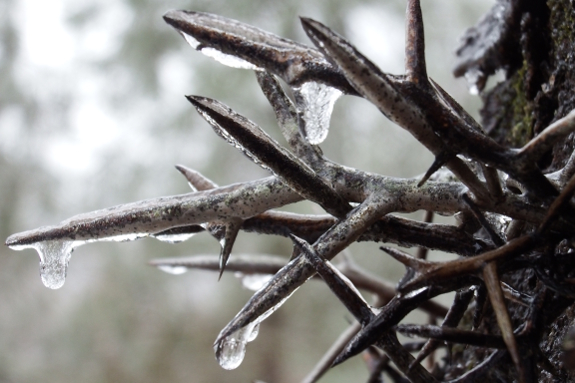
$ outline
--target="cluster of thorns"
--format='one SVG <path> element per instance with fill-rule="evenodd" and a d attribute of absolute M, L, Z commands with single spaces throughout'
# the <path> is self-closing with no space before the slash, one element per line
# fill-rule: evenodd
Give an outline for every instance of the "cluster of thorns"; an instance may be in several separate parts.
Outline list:
<path fill-rule="evenodd" d="M 280 304 L 311 277 L 318 274 L 358 321 L 345 332 L 305 381 L 316 381 L 327 369 L 363 352 L 369 362 L 370 382 L 377 382 L 384 370 L 395 381 L 431 382 L 443 379 L 452 382 L 471 382 L 487 373 L 494 364 L 510 356 L 519 382 L 537 380 L 537 366 L 555 376 L 566 373 L 551 363 L 538 346 L 542 335 L 540 311 L 547 296 L 559 296 L 571 302 L 575 294 L 573 280 L 553 267 L 549 261 L 570 263 L 570 241 L 575 225 L 575 212 L 570 202 L 575 189 L 575 161 L 572 157 L 560 171 L 544 175 L 536 163 L 559 141 L 575 130 L 575 112 L 557 120 L 521 149 L 506 148 L 488 137 L 470 115 L 427 75 L 424 54 L 423 20 L 418 0 L 407 1 L 406 74 L 397 77 L 381 71 L 346 40 L 317 21 L 302 18 L 302 24 L 316 50 L 232 20 L 203 13 L 170 10 L 163 18 L 181 33 L 198 41 L 198 51 L 207 47 L 255 65 L 257 79 L 274 112 L 290 150 L 283 147 L 252 122 L 217 101 L 197 96 L 186 97 L 217 133 L 274 174 L 268 178 L 221 187 L 187 167 L 178 167 L 196 191 L 192 193 L 138 202 L 74 217 L 58 225 L 10 236 L 7 245 L 23 245 L 41 241 L 64 239 L 89 241 L 133 233 L 158 237 L 207 230 L 223 242 L 220 257 L 156 261 L 158 265 L 208 268 L 261 274 L 274 274 L 220 333 L 216 344 Z M 291 88 L 313 81 L 368 100 L 391 120 L 406 130 L 434 154 L 435 160 L 423 178 L 398 179 L 353 169 L 331 162 L 306 137 L 306 119 L 278 83 L 278 76 Z M 419 249 L 416 257 L 387 246 L 380 248 L 407 267 L 407 272 L 396 288 L 345 261 L 338 270 L 329 261 L 356 241 L 386 242 Z M 287 264 L 263 256 L 229 257 L 239 230 L 291 237 L 295 252 Z M 446 365 L 429 371 L 420 363 L 438 347 L 455 343 L 488 349 L 485 359 L 457 377 L 450 377 Z M 535 295 L 526 294 L 501 281 L 502 275 L 529 268 L 537 275 Z M 328 214 L 312 216 L 276 211 L 272 209 L 306 199 L 320 205 Z M 408 314 L 417 308 L 443 320 L 440 326 L 399 324 Z M 444 262 L 428 262 L 424 256 L 429 248 L 459 255 L 457 259 Z M 479 330 L 489 303 L 500 332 L 486 333 Z M 431 214 L 457 215 L 457 225 L 431 223 Z M 407 213 L 421 210 L 428 212 L 425 222 L 398 217 L 390 213 Z M 453 305 L 448 309 L 429 299 L 455 291 Z M 428 338 L 426 342 L 400 344 L 397 333 Z M 467 311 L 474 311 L 470 329 L 457 329 Z M 512 318 L 507 307 L 509 301 L 522 307 L 522 317 Z M 369 306 L 355 287 L 375 294 L 377 301 Z"/>

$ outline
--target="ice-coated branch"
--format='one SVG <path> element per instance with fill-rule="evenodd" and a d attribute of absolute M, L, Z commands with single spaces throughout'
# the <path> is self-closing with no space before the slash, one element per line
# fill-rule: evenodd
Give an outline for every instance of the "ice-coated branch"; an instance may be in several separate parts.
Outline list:
<path fill-rule="evenodd" d="M 315 81 L 328 84 L 350 94 L 355 94 L 354 90 L 347 82 L 342 74 L 323 57 L 317 50 L 310 47 L 281 37 L 244 23 L 213 14 L 180 10 L 170 10 L 164 16 L 164 20 L 170 25 L 180 32 L 192 47 L 229 65 L 244 68 L 260 70 L 264 69 L 278 76 L 292 86 L 297 86 L 310 81 Z M 230 62 L 225 60 L 230 57 L 238 60 Z"/>
<path fill-rule="evenodd" d="M 351 208 L 347 202 L 338 194 L 320 177 L 302 161 L 290 152 L 283 148 L 260 128 L 250 121 L 237 114 L 217 101 L 195 96 L 187 96 L 188 100 L 194 105 L 199 112 L 210 124 L 218 134 L 240 149 L 257 163 L 269 169 L 290 187 L 304 198 L 318 203 L 327 211 L 338 217 L 344 217 Z"/>

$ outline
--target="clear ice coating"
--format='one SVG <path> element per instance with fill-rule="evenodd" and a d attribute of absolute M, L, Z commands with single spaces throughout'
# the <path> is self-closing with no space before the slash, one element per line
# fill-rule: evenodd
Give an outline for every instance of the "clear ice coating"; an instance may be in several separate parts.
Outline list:
<path fill-rule="evenodd" d="M 193 37 L 185 33 L 181 33 L 190 46 L 195 49 L 198 50 L 203 54 L 227 66 L 234 68 L 246 69 L 255 70 L 263 70 L 247 61 L 232 55 L 226 54 L 214 48 L 208 47 L 201 47 L 200 42 Z"/>
<path fill-rule="evenodd" d="M 231 145 L 240 151 L 256 164 L 268 171 L 274 173 L 272 169 L 259 160 L 253 153 L 248 150 L 236 140 L 233 136 L 229 134 L 227 130 L 213 119 L 209 114 L 201 110 L 199 112 L 202 116 L 213 128 L 215 133 L 221 137 L 225 140 Z"/>
<path fill-rule="evenodd" d="M 66 277 L 68 264 L 73 250 L 84 243 L 80 241 L 54 240 L 49 240 L 27 245 L 9 246 L 14 250 L 21 250 L 29 248 L 33 248 L 38 252 L 40 259 L 40 273 L 43 284 L 47 287 L 53 289 L 57 289 L 63 286 Z"/>
<path fill-rule="evenodd" d="M 87 240 L 83 241 L 66 239 L 49 240 L 36 242 L 31 244 L 21 245 L 10 245 L 9 247 L 14 250 L 35 249 L 40 257 L 40 273 L 43 284 L 47 287 L 53 289 L 58 289 L 64 285 L 68 266 L 73 250 L 78 247 L 86 243 L 105 241 L 113 241 L 117 242 L 126 241 L 130 241 L 149 235 L 145 233 L 132 233 L 114 236 Z"/>
<path fill-rule="evenodd" d="M 255 340 L 259 332 L 260 323 L 275 311 L 284 301 L 269 310 L 254 321 L 243 327 L 229 336 L 225 338 L 214 346 L 217 360 L 221 367 L 227 370 L 231 370 L 237 368 L 242 362 L 245 356 L 247 343 Z"/>
<path fill-rule="evenodd" d="M 305 135 L 309 143 L 316 145 L 324 141 L 328 133 L 330 120 L 334 105 L 337 100 L 343 93 L 337 89 L 321 83 L 313 82 L 307 82 L 299 87 L 295 87 L 294 91 L 297 107 L 302 114 L 305 121 Z"/>
<path fill-rule="evenodd" d="M 160 270 L 169 274 L 178 275 L 183 274 L 188 271 L 188 268 L 184 266 L 178 265 L 159 265 L 156 267 Z"/>

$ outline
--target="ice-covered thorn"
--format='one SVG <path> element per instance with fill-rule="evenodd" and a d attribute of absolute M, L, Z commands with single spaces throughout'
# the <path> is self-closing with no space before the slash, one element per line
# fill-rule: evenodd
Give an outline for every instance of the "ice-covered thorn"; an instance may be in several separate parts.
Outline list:
<path fill-rule="evenodd" d="M 256 70 L 266 70 L 278 76 L 292 86 L 297 86 L 307 81 L 316 81 L 331 85 L 346 93 L 355 94 L 355 90 L 351 87 L 342 74 L 328 62 L 316 49 L 278 36 L 274 34 L 235 20 L 212 14 L 207 13 L 177 10 L 170 10 L 164 16 L 164 20 L 181 34 L 192 47 L 224 64 L 232 67 Z"/>
<path fill-rule="evenodd" d="M 6 241 L 7 246 L 27 245 L 49 240 L 96 241 L 108 241 L 133 240 L 179 227 L 205 223 L 219 219 L 223 216 L 238 216 L 250 218 L 272 208 L 299 201 L 303 198 L 275 177 L 269 177 L 264 179 L 223 187 L 213 190 L 150 199 L 112 207 L 74 216 L 56 225 L 43 227 L 10 236 Z"/>
<path fill-rule="evenodd" d="M 350 280 L 346 277 L 328 261 L 320 257 L 309 243 L 291 234 L 290 237 L 299 250 L 310 262 L 316 271 L 338 298 L 359 322 L 363 325 L 367 324 L 375 316 L 359 292 Z"/>
<path fill-rule="evenodd" d="M 451 155 L 447 156 L 442 156 L 440 155 L 435 157 L 434 161 L 430 167 L 426 172 L 419 182 L 418 181 L 417 187 L 419 187 L 423 186 L 432 175 L 436 172 L 450 159 Z"/>
<path fill-rule="evenodd" d="M 219 334 L 216 343 L 252 322 L 272 308 L 279 307 L 299 287 L 315 274 L 315 270 L 306 257 L 299 256 L 292 260 L 274 275 L 272 279 L 263 287 L 257 291 L 240 311 Z M 355 241 L 365 230 L 382 216 L 386 214 L 391 207 L 389 201 L 374 194 L 352 210 L 347 218 L 338 221 L 317 240 L 316 244 L 321 244 L 318 248 L 314 248 L 322 258 L 329 260 Z"/>
<path fill-rule="evenodd" d="M 380 249 L 388 254 L 398 261 L 405 265 L 405 266 L 415 270 L 419 273 L 424 273 L 428 269 L 435 265 L 435 263 L 431 262 L 421 259 L 416 258 L 402 251 L 397 249 L 384 246 L 381 246 Z"/>
<path fill-rule="evenodd" d="M 249 120 L 233 111 L 218 101 L 198 96 L 186 96 L 204 118 L 212 127 L 216 133 L 241 150 L 255 162 L 269 169 L 285 183 L 304 198 L 316 202 L 331 214 L 337 217 L 344 217 L 351 209 L 350 205 L 307 165 L 281 146 L 259 127 Z"/>
<path fill-rule="evenodd" d="M 301 136 L 299 129 L 298 114 L 295 106 L 283 90 L 280 84 L 275 77 L 267 72 L 256 72 L 256 77 L 259 85 L 274 110 L 275 115 L 282 133 L 284 137 L 292 149 L 296 149 L 294 144 L 305 142 Z"/>
<path fill-rule="evenodd" d="M 479 123 L 446 91 L 436 82 L 431 78 L 429 78 L 430 83 L 432 84 L 435 89 L 437 95 L 445 104 L 448 108 L 460 118 L 467 123 L 469 127 L 479 132 L 483 132 L 483 129 Z"/>
<path fill-rule="evenodd" d="M 226 266 L 226 271 L 237 272 L 244 274 L 274 274 L 286 264 L 287 260 L 283 257 L 264 254 L 234 254 L 234 257 L 229 260 Z M 151 265 L 159 268 L 164 267 L 169 267 L 191 269 L 197 269 L 215 271 L 219 271 L 219 255 L 197 255 L 189 257 L 167 258 L 154 259 L 148 262 Z"/>
<path fill-rule="evenodd" d="M 490 300 L 504 341 L 510 354 L 517 371 L 519 378 L 519 382 L 526 383 L 526 372 L 522 362 L 516 338 L 513 332 L 513 327 L 504 299 L 497 270 L 497 266 L 495 262 L 489 262 L 483 269 L 483 276 Z"/>
<path fill-rule="evenodd" d="M 450 126 L 459 122 L 454 115 L 449 115 L 444 113 L 445 106 L 433 98 L 432 90 L 424 91 L 417 95 L 418 100 L 414 100 L 415 96 L 406 89 L 406 83 L 397 77 L 387 74 L 382 71 L 344 38 L 319 22 L 306 18 L 302 18 L 302 24 L 306 33 L 318 48 L 333 62 L 338 66 L 358 93 L 376 106 L 386 117 L 411 133 L 414 137 L 428 148 L 436 156 L 449 151 L 443 136 L 439 137 L 436 131 L 438 127 L 445 125 L 446 121 L 430 121 L 429 110 L 429 101 L 437 104 L 434 111 L 440 116 L 433 118 L 440 119 L 446 118 L 454 120 L 446 125 Z M 477 195 L 488 198 L 489 194 L 486 189 L 465 163 L 457 157 L 453 157 L 447 164 L 450 170 Z M 454 149 L 466 143 L 458 139 L 459 145 L 453 145 Z"/>
<path fill-rule="evenodd" d="M 177 164 L 179 165 L 175 165 L 176 169 L 186 178 L 189 184 L 194 191 L 199 191 L 212 189 L 218 187 L 218 185 L 197 171 L 194 170 L 183 165 Z"/>
<path fill-rule="evenodd" d="M 406 75 L 408 80 L 416 84 L 424 86 L 429 86 L 427 76 L 425 56 L 425 46 L 423 20 L 419 0 L 409 0 L 407 5 L 406 16 L 406 46 L 405 59 Z"/>
<path fill-rule="evenodd" d="M 394 326 L 398 324 L 407 314 L 417 308 L 424 302 L 444 292 L 453 290 L 453 282 L 427 288 L 423 288 L 407 294 L 400 294 L 395 296 L 391 301 L 387 303 L 370 323 L 363 327 L 360 331 L 349 343 L 336 359 L 334 363 L 340 363 L 358 354 L 376 342 Z"/>
<path fill-rule="evenodd" d="M 395 108 L 399 108 L 398 102 L 403 106 L 403 98 L 398 89 L 399 83 L 397 79 L 383 72 L 368 59 L 364 56 L 350 43 L 344 38 L 319 22 L 308 18 L 301 18 L 302 25 L 307 35 L 322 52 L 343 71 L 347 79 L 357 90 L 363 96 L 374 103 L 387 116 L 395 122 Z M 398 100 L 394 103 L 389 101 L 394 99 Z"/>
<path fill-rule="evenodd" d="M 281 131 L 284 137 L 296 155 L 308 163 L 312 163 L 322 158 L 311 145 L 304 138 L 300 128 L 300 119 L 296 107 L 283 90 L 280 84 L 273 75 L 267 72 L 256 72 L 256 76 L 259 84 L 263 92 L 273 109 Z"/>
<path fill-rule="evenodd" d="M 220 271 L 218 280 L 219 278 L 220 280 L 222 276 L 227 264 L 234 244 L 240 229 L 244 221 L 244 220 L 240 218 L 235 217 L 229 219 L 224 222 L 223 227 L 223 231 L 222 235 L 219 239 L 221 248 L 219 259 L 219 265 Z"/>

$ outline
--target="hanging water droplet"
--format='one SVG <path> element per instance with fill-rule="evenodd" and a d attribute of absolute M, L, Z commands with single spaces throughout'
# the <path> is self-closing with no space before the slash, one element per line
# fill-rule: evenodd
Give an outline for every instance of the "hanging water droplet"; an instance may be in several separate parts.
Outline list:
<path fill-rule="evenodd" d="M 307 82 L 299 87 L 294 87 L 294 93 L 296 100 L 297 107 L 302 114 L 305 122 L 305 135 L 309 143 L 316 145 L 324 141 L 328 133 L 330 120 L 334 105 L 337 100 L 343 93 L 337 89 L 321 83 L 313 82 Z"/>
<path fill-rule="evenodd" d="M 271 314 L 266 313 L 256 320 L 227 337 L 214 346 L 216 357 L 221 367 L 225 369 L 230 370 L 237 368 L 244 359 L 246 351 L 246 344 L 256 339 L 258 335 L 261 321 Z"/>
<path fill-rule="evenodd" d="M 188 271 L 188 268 L 184 266 L 174 265 L 157 265 L 158 269 L 167 273 L 175 275 L 179 275 L 184 273 Z"/>
<path fill-rule="evenodd" d="M 63 286 L 66 277 L 68 264 L 73 250 L 84 243 L 80 241 L 53 240 L 49 241 L 43 241 L 27 245 L 23 245 L 9 246 L 14 250 L 21 250 L 29 248 L 33 248 L 37 251 L 40 258 L 40 273 L 43 284 L 47 287 L 53 289 L 57 289 Z"/>
<path fill-rule="evenodd" d="M 221 137 L 252 160 L 252 162 L 273 173 L 273 170 L 264 164 L 255 156 L 235 139 L 235 138 L 228 133 L 226 129 L 222 127 L 219 123 L 214 120 L 209 114 L 202 110 L 197 110 L 202 116 L 213 128 L 215 133 Z"/>
<path fill-rule="evenodd" d="M 259 332 L 260 323 L 263 321 L 284 304 L 297 289 L 283 299 L 256 319 L 230 335 L 222 339 L 217 343 L 214 346 L 216 357 L 221 367 L 225 369 L 236 369 L 242 362 L 246 352 L 246 344 L 256 339 Z"/>

